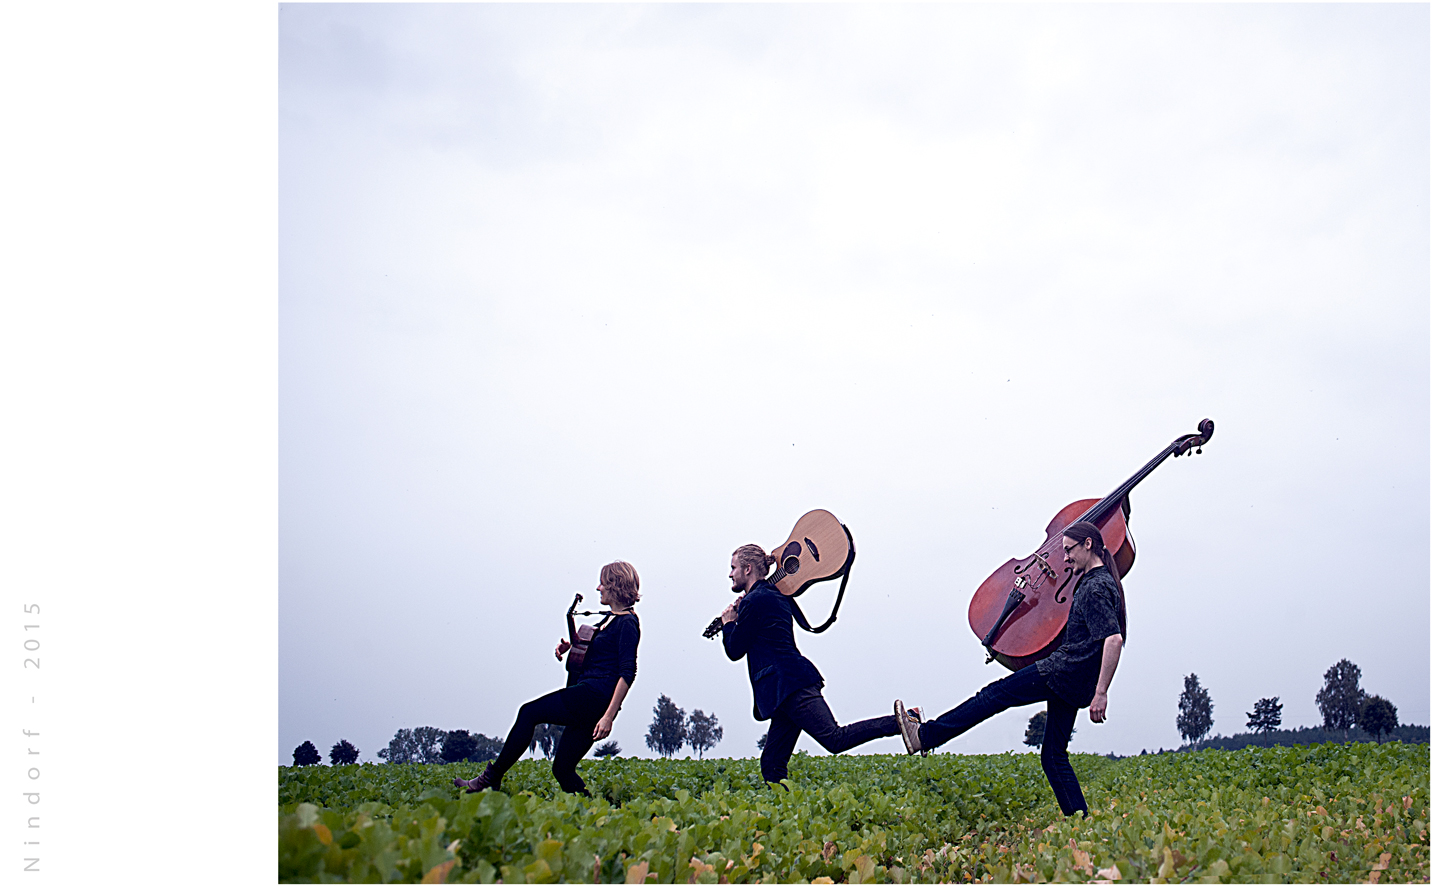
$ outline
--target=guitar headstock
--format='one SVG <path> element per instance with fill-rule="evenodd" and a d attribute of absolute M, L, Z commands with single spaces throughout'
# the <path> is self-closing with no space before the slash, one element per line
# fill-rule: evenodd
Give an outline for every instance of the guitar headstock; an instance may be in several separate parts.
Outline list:
<path fill-rule="evenodd" d="M 1186 435 L 1175 440 L 1173 444 L 1173 456 L 1177 457 L 1188 453 L 1190 449 L 1194 450 L 1194 454 L 1201 454 L 1201 447 L 1207 443 L 1214 431 L 1214 424 L 1212 420 L 1206 418 L 1198 424 L 1198 433 Z"/>

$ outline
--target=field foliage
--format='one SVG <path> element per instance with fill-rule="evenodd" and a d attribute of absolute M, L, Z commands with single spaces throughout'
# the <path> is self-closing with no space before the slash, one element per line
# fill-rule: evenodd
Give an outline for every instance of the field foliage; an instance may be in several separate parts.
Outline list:
<path fill-rule="evenodd" d="M 809 757 L 801 753 L 792 762 L 788 791 L 763 786 L 755 760 L 591 760 L 580 765 L 594 798 L 561 794 L 545 762 L 522 762 L 505 778 L 503 792 L 462 795 L 450 780 L 477 774 L 479 764 L 280 768 L 279 781 L 279 882 L 946 882 L 950 881 L 1397 882 L 1428 881 L 1428 745 L 1323 745 L 1139 756 L 1118 760 L 1078 754 L 1073 760 L 1093 812 L 1089 818 L 1062 819 L 1034 754 Z"/>

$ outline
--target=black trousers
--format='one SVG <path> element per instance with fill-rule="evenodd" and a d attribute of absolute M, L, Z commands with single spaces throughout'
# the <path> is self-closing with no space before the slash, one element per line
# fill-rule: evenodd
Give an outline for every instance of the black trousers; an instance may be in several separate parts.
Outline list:
<path fill-rule="evenodd" d="M 548 694 L 523 705 L 498 757 L 490 764 L 499 780 L 530 747 L 536 726 L 541 723 L 565 725 L 552 759 L 552 772 L 565 792 L 586 794 L 585 783 L 576 772 L 576 765 L 593 745 L 592 731 L 609 704 L 610 698 L 600 698 L 598 693 L 580 683 Z"/>
<path fill-rule="evenodd" d="M 977 724 L 1011 707 L 1047 701 L 1047 717 L 1041 753 L 1042 766 L 1062 811 L 1067 816 L 1078 810 L 1088 814 L 1087 804 L 1069 760 L 1067 749 L 1078 709 L 1061 698 L 1049 686 L 1035 665 L 1030 665 L 981 689 L 976 695 L 932 721 L 924 723 L 919 730 L 921 745 L 926 748 L 938 747 Z"/>
<path fill-rule="evenodd" d="M 900 734 L 894 714 L 838 726 L 818 687 L 812 686 L 794 692 L 780 705 L 772 716 L 761 760 L 762 775 L 766 782 L 778 782 L 788 776 L 788 763 L 800 733 L 805 731 L 830 753 L 839 753 L 874 739 Z"/>

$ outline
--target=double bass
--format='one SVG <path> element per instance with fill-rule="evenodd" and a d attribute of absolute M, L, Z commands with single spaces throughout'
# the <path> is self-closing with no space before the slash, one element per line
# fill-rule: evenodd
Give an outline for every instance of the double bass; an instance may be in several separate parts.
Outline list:
<path fill-rule="evenodd" d="M 1060 509 L 1045 529 L 1046 539 L 1034 553 L 1022 559 L 1011 559 L 989 576 L 975 593 L 968 608 L 968 623 L 987 651 L 986 664 L 996 660 L 1011 670 L 1018 670 L 1050 655 L 1062 642 L 1078 574 L 1063 562 L 1062 531 L 1074 522 L 1087 521 L 1097 525 L 1113 562 L 1109 565 L 1122 578 L 1131 569 L 1137 552 L 1127 524 L 1130 513 L 1128 497 L 1133 488 L 1168 458 L 1199 452 L 1212 436 L 1215 423 L 1205 418 L 1198 426 L 1198 433 L 1179 437 L 1105 498 L 1078 500 Z"/>

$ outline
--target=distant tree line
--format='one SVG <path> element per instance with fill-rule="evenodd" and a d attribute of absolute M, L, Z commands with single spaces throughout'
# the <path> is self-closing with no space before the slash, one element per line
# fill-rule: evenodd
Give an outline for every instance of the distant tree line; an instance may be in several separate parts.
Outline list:
<path fill-rule="evenodd" d="M 1282 729 L 1263 732 L 1249 732 L 1203 739 L 1179 750 L 1202 750 L 1206 749 L 1235 750 L 1245 747 L 1266 747 L 1329 743 L 1358 742 L 1372 742 L 1376 740 L 1375 736 L 1356 727 L 1350 730 L 1329 730 L 1321 726 L 1306 726 L 1289 729 Z M 1398 741 L 1404 743 L 1429 743 L 1429 726 L 1401 725 L 1381 737 L 1386 741 Z"/>
<path fill-rule="evenodd" d="M 356 763 L 360 751 L 346 739 L 342 739 L 333 746 L 330 751 L 330 761 L 332 765 L 342 765 Z M 311 741 L 305 741 L 293 751 L 294 766 L 320 765 L 322 761 L 321 755 Z"/>
<path fill-rule="evenodd" d="M 447 731 L 429 726 L 399 729 L 386 747 L 376 753 L 383 762 L 397 764 L 441 764 L 465 761 L 482 762 L 496 758 L 502 750 L 504 739 L 462 730 Z M 700 756 L 720 742 L 724 733 L 716 716 L 695 709 L 689 717 L 666 696 L 662 694 L 653 710 L 655 717 L 646 739 L 648 747 L 668 758 L 688 744 Z M 539 748 L 547 759 L 554 754 L 564 729 L 560 724 L 538 724 L 527 751 L 534 753 Z M 294 750 L 294 766 L 321 765 L 322 757 L 311 741 L 306 741 Z M 334 765 L 356 762 L 360 751 L 345 739 L 334 745 L 329 758 Z M 616 740 L 607 740 L 593 749 L 595 757 L 618 756 L 622 751 Z"/>
<path fill-rule="evenodd" d="M 723 730 L 715 714 L 707 714 L 696 708 L 689 716 L 668 697 L 662 693 L 653 709 L 654 717 L 646 736 L 647 747 L 665 757 L 670 757 L 688 745 L 703 759 L 704 752 L 714 747 L 723 737 Z"/>
<path fill-rule="evenodd" d="M 1214 722 L 1212 698 L 1195 673 L 1184 677 L 1184 689 L 1179 698 L 1176 725 L 1186 744 L 1178 750 L 1307 744 L 1334 741 L 1375 741 L 1428 742 L 1429 727 L 1398 724 L 1396 705 L 1384 698 L 1366 693 L 1360 686 L 1361 668 L 1345 658 L 1328 669 L 1315 701 L 1323 717 L 1323 726 L 1282 729 L 1282 705 L 1278 696 L 1259 699 L 1246 715 L 1246 733 L 1208 738 Z M 387 747 L 377 752 L 378 758 L 389 763 L 439 764 L 463 761 L 482 762 L 497 757 L 504 740 L 462 730 L 447 731 L 426 726 L 398 730 Z M 664 693 L 657 700 L 645 740 L 648 748 L 667 758 L 688 746 L 701 757 L 721 741 L 724 732 L 716 716 L 696 709 L 689 716 Z M 541 723 L 534 732 L 528 751 L 534 753 L 538 747 L 550 759 L 565 727 Z M 1042 747 L 1047 714 L 1041 710 L 1031 717 L 1024 736 L 1025 745 Z M 359 750 L 344 738 L 332 747 L 328 756 L 333 766 L 357 762 Z M 310 740 L 294 749 L 294 766 L 321 765 L 322 757 Z M 621 747 L 611 739 L 593 749 L 594 757 L 619 756 Z M 757 749 L 764 749 L 765 735 L 757 741 Z"/>
<path fill-rule="evenodd" d="M 466 730 L 447 731 L 429 726 L 399 729 L 386 747 L 378 751 L 377 756 L 385 762 L 396 764 L 427 764 L 432 765 L 465 761 L 480 762 L 495 758 L 502 748 L 503 740 L 488 737 L 480 733 L 473 734 Z"/>
<path fill-rule="evenodd" d="M 1194 673 L 1184 677 L 1184 688 L 1179 698 L 1176 725 L 1186 744 L 1178 751 L 1212 748 L 1230 750 L 1249 746 L 1264 747 L 1334 742 L 1391 740 L 1407 743 L 1429 743 L 1429 726 L 1399 725 L 1396 706 L 1381 696 L 1367 694 L 1360 686 L 1360 667 L 1343 658 L 1324 673 L 1324 684 L 1315 699 L 1324 721 L 1322 726 L 1281 729 L 1283 704 L 1278 696 L 1258 699 L 1252 712 L 1245 712 L 1247 733 L 1207 738 L 1213 724 L 1213 705 L 1210 695 Z M 1024 744 L 1036 747 L 1042 746 L 1047 713 L 1041 711 L 1030 717 L 1024 737 Z"/>
<path fill-rule="evenodd" d="M 1259 699 L 1246 715 L 1247 732 L 1228 737 L 1207 738 L 1213 724 L 1213 705 L 1207 690 L 1201 686 L 1195 673 L 1184 677 L 1184 689 L 1179 698 L 1176 726 L 1186 743 L 1184 749 L 1216 747 L 1226 749 L 1249 746 L 1266 746 L 1313 743 L 1328 741 L 1382 741 L 1388 738 L 1400 741 L 1427 742 L 1428 727 L 1402 726 L 1398 723 L 1396 706 L 1386 698 L 1366 693 L 1360 686 L 1361 669 L 1349 660 L 1343 658 L 1324 673 L 1324 684 L 1314 699 L 1324 720 L 1321 727 L 1302 727 L 1292 730 L 1281 729 L 1283 707 L 1278 696 Z"/>

